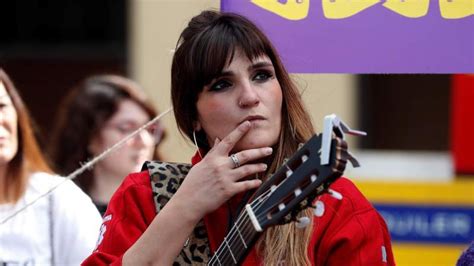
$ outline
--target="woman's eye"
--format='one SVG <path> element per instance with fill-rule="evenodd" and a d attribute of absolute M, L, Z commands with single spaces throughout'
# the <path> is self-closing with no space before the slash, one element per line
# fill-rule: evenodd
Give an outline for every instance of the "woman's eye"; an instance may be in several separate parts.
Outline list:
<path fill-rule="evenodd" d="M 131 131 L 129 130 L 131 129 L 129 129 L 125 127 L 119 127 L 121 126 L 117 127 L 117 130 L 121 133 L 125 134 Z"/>
<path fill-rule="evenodd" d="M 211 92 L 212 91 L 219 91 L 229 87 L 233 85 L 232 84 L 226 80 L 221 80 L 216 82 L 210 87 Z"/>
<path fill-rule="evenodd" d="M 271 72 L 265 71 L 260 71 L 259 73 L 258 71 L 254 77 L 254 80 L 259 81 L 265 81 L 271 78 L 272 76 L 273 78 L 273 74 Z"/>
<path fill-rule="evenodd" d="M 123 134 L 127 134 L 132 133 L 135 129 L 136 131 L 136 128 L 132 126 L 128 125 L 116 125 L 115 127 L 119 132 Z"/>

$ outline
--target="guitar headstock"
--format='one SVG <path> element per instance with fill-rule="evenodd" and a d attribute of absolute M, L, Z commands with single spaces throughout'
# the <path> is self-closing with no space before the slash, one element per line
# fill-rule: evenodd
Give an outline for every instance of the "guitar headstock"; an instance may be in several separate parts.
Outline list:
<path fill-rule="evenodd" d="M 352 130 L 334 115 L 326 116 L 324 130 L 321 134 L 315 135 L 308 141 L 274 174 L 257 190 L 250 204 L 245 207 L 256 230 L 261 231 L 270 226 L 287 223 L 295 220 L 298 213 L 302 210 L 310 206 L 316 197 L 328 191 L 330 185 L 343 174 L 348 160 L 357 168 L 358 162 L 348 151 L 348 147 L 344 137 L 344 132 L 357 135 L 365 135 L 364 132 Z"/>

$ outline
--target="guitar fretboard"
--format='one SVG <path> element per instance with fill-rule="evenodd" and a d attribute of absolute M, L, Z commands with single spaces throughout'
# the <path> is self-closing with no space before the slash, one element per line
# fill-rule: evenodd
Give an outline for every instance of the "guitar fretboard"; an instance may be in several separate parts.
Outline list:
<path fill-rule="evenodd" d="M 236 223 L 231 229 L 213 256 L 207 264 L 212 266 L 231 265 L 236 265 L 240 263 L 245 257 L 247 253 L 260 234 L 260 232 L 257 232 L 253 226 L 247 212 L 243 211 Z"/>

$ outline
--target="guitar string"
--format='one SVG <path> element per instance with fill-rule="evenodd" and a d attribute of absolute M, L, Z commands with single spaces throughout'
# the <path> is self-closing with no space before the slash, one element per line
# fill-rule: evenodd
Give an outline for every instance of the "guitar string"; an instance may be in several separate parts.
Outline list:
<path fill-rule="evenodd" d="M 240 220 L 243 216 L 242 212 L 240 216 L 239 215 L 238 221 L 229 234 L 229 239 L 226 239 L 226 241 L 231 242 L 235 242 L 235 230 L 236 228 L 238 234 L 240 231 L 237 229 L 239 228 Z M 259 211 L 262 204 L 261 204 L 256 200 L 263 198 L 263 197 L 271 192 L 269 189 L 250 204 L 255 206 L 255 211 Z M 269 210 L 275 206 L 273 206 L 262 212 L 260 212 L 261 214 L 260 215 L 256 217 L 258 221 L 259 220 L 265 216 L 265 213 Z M 221 256 L 219 254 L 225 251 L 222 245 L 219 250 L 216 253 L 217 256 Z M 240 246 L 239 250 L 234 251 L 234 253 L 237 252 L 242 252 L 242 250 L 245 250 L 245 247 Z M 250 228 L 248 226 L 249 222 L 247 220 L 244 229 Z M 283 181 L 279 183 L 277 187 L 278 187 L 284 183 L 284 179 Z M 289 176 L 285 178 L 285 179 L 289 178 Z M 232 249 L 228 251 L 232 252 Z M 253 203 L 257 202 L 257 204 Z M 252 231 L 250 231 L 251 235 Z M 232 245 L 228 245 L 229 247 Z M 248 234 L 245 235 L 248 236 Z"/>
<path fill-rule="evenodd" d="M 228 239 L 231 243 L 235 241 L 234 239 L 235 235 L 235 229 L 242 225 L 243 220 L 245 216 L 244 217 L 244 212 L 241 212 L 239 215 L 235 224 L 232 228 L 229 233 L 229 237 Z M 221 245 L 216 252 L 209 262 L 210 265 L 213 261 L 213 260 L 218 259 L 220 263 L 221 262 L 221 258 L 224 259 L 226 258 L 221 257 L 225 249 L 224 250 L 224 245 L 221 244 Z M 270 192 L 272 192 L 267 190 L 267 191 L 254 200 L 251 204 L 256 201 L 261 199 L 264 196 Z M 247 227 L 248 223 L 247 223 L 243 226 Z M 230 259 L 229 257 L 226 261 Z M 232 252 L 231 249 L 230 252 Z"/>
<path fill-rule="evenodd" d="M 244 212 L 242 212 L 239 216 L 239 217 L 236 223 L 231 230 L 229 234 L 229 238 L 227 239 L 226 237 L 225 241 L 231 242 L 231 243 L 235 241 L 234 236 L 235 238 L 235 229 L 237 229 L 237 232 L 240 233 L 240 229 L 238 231 L 239 225 L 244 216 Z M 261 195 L 251 203 L 251 206 L 255 207 L 255 211 L 259 211 L 262 204 L 261 199 L 265 196 L 271 192 L 271 188 Z M 212 263 L 214 258 L 217 258 L 220 264 L 221 253 L 225 251 L 224 250 L 223 245 L 221 245 L 214 256 L 210 259 L 209 266 Z M 269 208 L 268 208 L 258 216 L 256 217 L 257 221 L 265 216 L 265 213 L 270 209 L 275 207 L 273 206 Z M 248 219 L 244 225 L 244 230 L 250 229 L 250 235 L 252 232 L 252 227 L 248 227 L 249 223 Z M 283 184 L 286 179 L 290 177 L 288 175 L 284 180 L 279 183 L 277 187 L 278 187 Z M 241 246 L 240 245 L 240 249 L 236 252 L 240 252 L 246 248 Z M 232 254 L 232 250 L 230 249 L 231 245 L 227 244 L 230 250 L 229 250 Z M 230 262 L 234 262 L 233 258 Z M 289 168 L 286 164 L 285 166 Z M 245 235 L 248 236 L 248 234 Z M 325 192 L 321 193 L 322 194 Z"/>
<path fill-rule="evenodd" d="M 268 199 L 273 191 L 271 188 L 270 188 L 263 193 L 258 197 L 250 204 L 252 209 L 256 212 L 260 211 L 261 207 L 266 199 Z M 247 239 L 253 232 L 255 232 L 252 222 L 248 219 L 246 219 L 244 224 L 243 226 L 245 230 L 244 235 Z M 234 230 L 238 230 L 238 224 L 235 225 L 231 231 L 231 233 L 229 233 L 230 237 L 229 238 L 231 243 L 235 242 L 235 238 L 239 237 L 235 235 L 236 231 Z M 238 245 L 238 250 L 235 250 L 234 253 L 239 253 L 239 254 L 243 251 L 245 251 L 245 247 L 239 246 Z M 276 189 L 281 186 L 285 182 L 281 182 L 276 186 L 275 190 Z M 246 216 L 242 212 L 240 217 L 244 218 Z M 224 252 L 225 248 L 222 248 L 221 252 Z M 232 252 L 232 250 L 229 251 Z"/>
<path fill-rule="evenodd" d="M 120 147 L 129 140 L 133 138 L 137 135 L 142 131 L 158 121 L 172 110 L 172 107 L 166 110 L 166 111 L 155 117 L 145 124 L 119 141 L 109 148 L 104 151 L 100 154 L 86 163 L 82 163 L 80 167 L 67 176 L 60 182 L 33 200 L 29 202 L 22 207 L 11 214 L 1 221 L 0 220 L 0 225 L 2 225 L 28 208 L 34 204 L 39 200 L 47 196 L 62 185 L 69 180 L 73 180 L 85 171 L 92 168 L 96 163 L 104 159 L 108 155 Z"/>
<path fill-rule="evenodd" d="M 244 230 L 247 230 L 243 232 L 245 233 L 243 234 L 247 237 L 255 231 L 251 230 L 254 228 L 251 226 L 250 227 L 247 225 L 251 224 L 251 223 L 247 221 L 245 224 Z M 245 251 L 246 248 L 241 246 L 240 247 L 236 247 L 238 248 L 234 251 L 234 254 L 241 254 L 242 251 Z M 259 220 L 265 216 L 265 213 L 272 208 L 268 208 L 268 209 L 262 212 L 261 210 L 261 213 L 263 213 L 259 216 L 257 216 L 257 220 Z M 236 240 L 232 240 L 230 241 L 234 241 Z M 232 252 L 232 251 L 233 250 L 229 251 Z M 233 245 L 228 245 L 231 246 Z M 251 231 L 248 231 L 249 230 Z"/>
<path fill-rule="evenodd" d="M 270 197 L 273 192 L 271 188 L 267 190 L 267 191 L 257 198 L 258 201 L 255 202 L 255 201 L 250 204 L 253 211 L 257 212 L 261 211 L 261 208 L 265 201 Z M 248 218 L 243 228 L 247 231 L 244 232 L 246 238 L 247 238 L 252 234 L 256 232 L 252 223 Z M 245 251 L 245 247 L 239 246 L 237 252 L 241 253 Z M 275 189 L 277 189 L 281 186 L 282 186 L 284 182 L 282 181 L 277 185 Z"/>
<path fill-rule="evenodd" d="M 265 197 L 269 197 L 269 194 L 272 193 L 272 189 L 270 188 L 254 200 L 253 200 L 251 204 L 250 204 L 253 210 L 258 211 L 263 203 L 263 198 Z M 241 222 L 240 220 L 244 218 L 244 212 L 242 212 L 239 216 L 235 226 L 234 225 L 229 234 L 228 233 L 229 237 L 228 239 L 230 242 L 234 242 L 235 240 L 234 238 L 239 236 L 235 236 L 235 229 L 238 228 L 238 227 Z M 222 255 L 222 253 L 225 250 L 223 245 L 222 244 L 216 252 L 215 255 L 210 261 L 211 264 L 213 258 L 216 258 L 216 256 L 220 259 Z M 249 234 L 245 234 L 247 238 L 252 232 L 251 227 L 247 226 L 252 222 L 247 220 L 245 224 L 244 223 L 245 228 L 249 228 L 250 230 Z M 277 185 L 275 189 L 276 189 L 284 183 L 283 181 Z M 242 248 L 237 251 L 240 252 L 242 251 Z M 228 251 L 232 252 L 232 249 Z M 288 178 L 287 176 L 285 179 Z"/>
<path fill-rule="evenodd" d="M 227 256 L 225 259 L 222 255 L 222 254 L 224 251 L 224 245 L 221 244 L 215 254 L 211 259 L 208 264 L 209 265 L 213 265 L 210 263 L 212 263 L 217 259 L 220 265 L 224 258 L 226 263 L 228 259 Z M 231 243 L 235 241 L 234 240 L 235 228 L 237 228 L 242 225 L 241 224 L 244 218 L 244 212 L 240 213 L 235 224 L 230 231 L 228 235 L 229 235 L 229 240 Z M 232 252 L 231 249 L 230 252 Z"/>
<path fill-rule="evenodd" d="M 243 219 L 244 212 L 242 212 L 239 216 L 235 224 L 231 229 L 228 235 L 230 237 L 229 238 L 224 238 L 224 241 L 228 242 L 228 239 L 231 243 L 234 242 L 235 233 L 235 229 L 237 229 L 237 233 L 241 235 L 239 230 L 238 230 L 242 217 Z M 264 192 L 251 203 L 252 209 L 256 208 L 255 209 L 255 211 L 259 211 L 261 204 L 262 206 L 262 201 L 261 201 L 263 197 L 272 192 L 271 187 L 270 189 Z M 224 251 L 224 245 L 221 244 L 218 248 L 214 255 L 210 260 L 208 264 L 209 265 L 214 262 L 213 261 L 216 257 L 220 264 L 220 257 Z M 288 175 L 285 179 L 280 182 L 277 186 L 277 188 L 284 183 L 284 180 L 288 178 Z M 282 167 L 286 167 L 290 170 L 289 166 L 285 163 Z M 249 227 L 248 226 L 248 221 L 246 221 L 245 228 Z M 232 251 L 229 247 L 229 250 L 232 254 Z M 251 235 L 252 231 L 250 231 Z M 241 251 L 240 249 L 239 252 Z"/>
<path fill-rule="evenodd" d="M 263 203 L 263 198 L 265 197 L 269 197 L 269 193 L 270 195 L 272 191 L 271 188 L 270 188 L 260 195 L 260 196 L 253 200 L 250 204 L 253 210 L 258 211 Z M 235 224 L 232 228 L 229 233 L 229 238 L 225 240 L 231 242 L 235 242 L 234 238 L 239 237 L 236 233 L 236 229 L 238 230 L 239 226 L 243 226 L 239 224 L 241 224 L 244 217 L 244 212 L 242 212 L 239 216 Z M 224 250 L 224 245 L 221 245 L 216 252 L 209 262 L 209 264 L 212 263 L 214 258 L 218 257 L 218 260 L 221 261 L 221 256 L 225 249 Z M 244 225 L 244 228 L 249 228 L 248 226 L 251 222 L 247 220 Z M 251 229 L 249 233 L 245 235 L 247 237 L 252 233 Z M 281 183 L 277 185 L 277 189 L 280 185 L 284 182 L 279 182 Z M 238 252 L 242 252 L 242 249 L 239 249 Z M 232 249 L 228 251 L 232 252 Z M 251 226 L 250 229 L 252 228 Z"/>
<path fill-rule="evenodd" d="M 244 216 L 243 211 L 239 216 L 237 221 L 231 230 L 229 234 L 228 233 L 229 237 L 224 240 L 231 243 L 235 242 L 235 237 L 237 237 L 235 229 L 239 234 L 239 224 L 241 224 L 241 220 Z M 263 193 L 251 203 L 252 209 L 259 211 L 262 204 L 263 204 L 261 200 L 265 197 L 272 192 L 271 189 Z M 210 260 L 209 265 L 212 263 L 214 258 L 218 259 L 219 263 L 221 262 L 221 258 L 226 262 L 232 258 L 222 258 L 222 253 L 225 249 L 224 250 L 224 245 L 221 245 L 215 254 Z M 248 227 L 249 221 L 247 220 L 244 225 L 244 229 L 250 229 L 250 233 L 245 235 L 247 236 L 252 233 L 251 227 Z M 264 216 L 266 212 L 264 212 L 255 218 L 258 220 Z M 278 184 L 277 188 L 283 184 L 284 180 Z M 231 246 L 227 243 L 230 252 L 232 253 Z M 236 252 L 241 252 L 246 247 L 241 248 Z M 230 262 L 234 262 L 233 258 Z M 286 180 L 289 176 L 285 178 Z M 273 207 L 266 210 L 273 208 Z"/>
<path fill-rule="evenodd" d="M 230 231 L 228 235 L 229 235 L 228 241 L 229 240 L 230 242 L 234 242 L 235 233 L 235 229 L 241 226 L 242 221 L 245 216 L 244 217 L 244 212 L 241 212 L 235 224 Z M 257 204 L 262 204 L 258 202 L 260 202 L 262 198 L 269 194 L 271 191 L 272 190 L 267 190 L 254 200 L 252 201 L 251 205 L 255 202 L 257 202 Z M 219 257 L 219 261 L 220 259 L 222 254 L 221 253 L 225 250 L 223 245 L 221 245 L 216 252 L 214 257 L 213 258 L 212 257 L 210 262 L 212 262 L 212 259 L 216 257 L 216 256 Z M 247 223 L 243 226 L 247 227 L 248 223 Z"/>

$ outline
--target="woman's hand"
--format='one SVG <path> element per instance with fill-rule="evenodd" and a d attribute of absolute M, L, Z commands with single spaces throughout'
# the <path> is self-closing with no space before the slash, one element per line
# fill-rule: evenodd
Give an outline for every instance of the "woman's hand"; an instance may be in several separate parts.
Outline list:
<path fill-rule="evenodd" d="M 220 142 L 217 138 L 213 147 L 202 160 L 192 168 L 177 192 L 174 196 L 174 200 L 183 200 L 184 206 L 182 206 L 185 213 L 194 219 L 199 220 L 206 214 L 216 209 L 233 196 L 241 192 L 256 188 L 260 185 L 262 181 L 257 179 L 244 179 L 242 178 L 267 170 L 267 165 L 263 163 L 245 164 L 247 163 L 267 156 L 272 153 L 272 148 L 268 147 L 245 150 L 236 153 L 237 163 L 232 160 L 229 155 L 236 143 L 247 133 L 251 126 L 250 121 L 245 121 L 236 128 Z"/>

